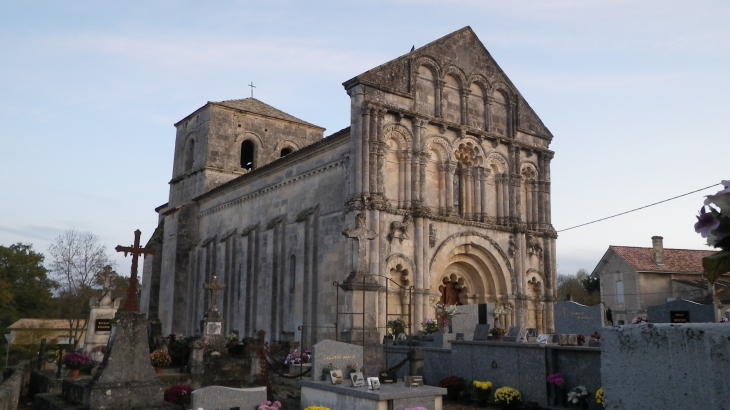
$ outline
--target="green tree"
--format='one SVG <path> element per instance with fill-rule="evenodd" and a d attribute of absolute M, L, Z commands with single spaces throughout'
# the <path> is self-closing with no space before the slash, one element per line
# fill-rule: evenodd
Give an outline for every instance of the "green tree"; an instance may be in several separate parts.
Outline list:
<path fill-rule="evenodd" d="M 557 280 L 558 294 L 558 299 L 561 301 L 571 300 L 578 303 L 588 306 L 592 306 L 600 303 L 600 292 L 588 292 L 584 286 L 584 282 L 589 281 L 589 276 L 587 270 L 581 269 L 574 275 L 570 275 L 558 274 Z"/>
<path fill-rule="evenodd" d="M 48 278 L 48 271 L 43 265 L 44 255 L 34 251 L 31 245 L 19 243 L 7 247 L 0 245 L 0 326 L 4 331 L 10 324 L 23 317 L 36 318 L 48 317 L 50 307 L 52 303 L 52 293 L 58 284 Z"/>

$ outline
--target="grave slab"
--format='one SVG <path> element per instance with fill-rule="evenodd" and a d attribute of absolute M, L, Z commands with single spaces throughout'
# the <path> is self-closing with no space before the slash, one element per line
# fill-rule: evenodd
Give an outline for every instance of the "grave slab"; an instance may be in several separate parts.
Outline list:
<path fill-rule="evenodd" d="M 714 307 L 711 305 L 707 305 L 685 300 L 674 300 L 661 305 L 651 306 L 648 307 L 648 318 L 651 323 L 715 323 Z"/>
<path fill-rule="evenodd" d="M 555 304 L 554 310 L 555 314 L 555 323 L 556 333 L 561 334 L 579 334 L 585 336 L 589 336 L 596 331 L 600 332 L 603 326 L 604 321 L 603 317 L 604 313 L 603 305 L 599 304 L 594 306 L 586 306 L 570 301 L 563 301 Z"/>
<path fill-rule="evenodd" d="M 363 348 L 362 346 L 325 339 L 319 342 L 312 347 L 312 376 L 313 380 L 319 380 L 322 376 L 322 370 L 330 363 L 334 365 L 335 369 L 347 371 L 347 365 L 351 363 L 356 363 L 363 367 Z"/>
<path fill-rule="evenodd" d="M 417 387 L 406 387 L 401 383 L 382 385 L 379 390 L 368 390 L 367 386 L 357 388 L 340 385 L 333 385 L 328 382 L 302 380 L 300 384 L 301 388 L 301 409 L 310 406 L 323 406 L 331 409 L 374 410 L 390 409 L 399 410 L 420 406 L 430 410 L 442 410 L 442 396 L 447 392 L 445 388 L 424 385 Z"/>
<path fill-rule="evenodd" d="M 191 406 L 193 409 L 214 410 L 226 410 L 237 407 L 241 410 L 254 410 L 262 403 L 267 402 L 267 394 L 265 386 L 250 388 L 232 388 L 220 386 L 209 386 L 193 391 L 191 395 Z"/>

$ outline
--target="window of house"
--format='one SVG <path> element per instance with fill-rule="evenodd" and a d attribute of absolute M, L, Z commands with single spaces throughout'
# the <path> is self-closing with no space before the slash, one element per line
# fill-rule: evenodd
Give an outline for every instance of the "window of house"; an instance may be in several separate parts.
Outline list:
<path fill-rule="evenodd" d="M 624 294 L 624 289 L 623 282 L 620 280 L 615 282 L 616 284 L 616 291 L 617 303 L 619 304 L 623 304 L 625 303 Z"/>
<path fill-rule="evenodd" d="M 242 142 L 241 149 L 241 157 L 240 164 L 241 168 L 248 170 L 254 169 L 255 147 L 254 143 L 250 140 L 246 140 Z"/>

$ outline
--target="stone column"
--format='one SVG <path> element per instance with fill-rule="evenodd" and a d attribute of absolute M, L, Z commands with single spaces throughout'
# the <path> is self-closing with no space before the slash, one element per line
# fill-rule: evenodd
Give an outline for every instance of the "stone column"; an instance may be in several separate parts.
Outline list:
<path fill-rule="evenodd" d="M 406 162 L 405 151 L 398 151 L 396 155 L 398 159 L 398 173 L 397 196 L 397 208 L 405 208 L 406 199 L 405 197 L 406 173 Z"/>
<path fill-rule="evenodd" d="M 446 175 L 444 163 L 440 163 L 438 167 L 438 212 L 441 216 L 447 214 L 446 199 Z"/>
<path fill-rule="evenodd" d="M 413 146 L 412 148 L 413 156 L 411 160 L 411 172 L 412 176 L 411 183 L 411 196 L 412 206 L 417 207 L 422 201 L 423 197 L 420 191 L 420 162 L 419 160 L 422 149 L 422 129 L 425 125 L 425 121 L 415 116 L 412 120 L 412 129 L 414 137 Z"/>
<path fill-rule="evenodd" d="M 550 190 L 551 186 L 550 163 L 553 157 L 554 157 L 554 153 L 548 151 L 545 155 L 545 158 L 543 170 L 544 190 L 543 195 L 543 203 L 545 216 L 544 217 L 546 224 L 551 224 L 551 194 Z"/>
<path fill-rule="evenodd" d="M 495 197 L 496 209 L 496 219 L 498 224 L 504 224 L 504 202 L 503 193 L 504 189 L 503 184 L 504 174 L 499 174 L 495 176 L 496 198 Z"/>
<path fill-rule="evenodd" d="M 464 219 L 472 219 L 473 207 L 472 195 L 473 191 L 473 185 L 474 183 L 471 168 L 462 168 L 462 180 L 464 183 L 462 187 L 464 202 L 462 209 L 464 210 L 463 215 Z"/>
<path fill-rule="evenodd" d="M 443 165 L 443 169 L 445 174 L 446 184 L 445 190 L 446 196 L 446 211 L 447 215 L 452 215 L 454 212 L 454 200 L 453 196 L 454 192 L 453 185 L 454 187 L 453 179 L 456 166 L 455 164 L 447 160 Z"/>
<path fill-rule="evenodd" d="M 423 192 L 425 191 L 426 175 L 426 166 L 428 155 L 425 151 L 420 151 L 417 157 L 419 178 L 419 204 L 423 204 Z"/>
<path fill-rule="evenodd" d="M 415 228 L 415 244 L 415 261 L 416 267 L 414 289 L 413 295 L 414 297 L 413 305 L 414 307 L 412 329 L 417 330 L 423 319 L 422 313 L 424 280 L 424 263 L 423 254 L 421 250 L 424 246 L 423 236 L 424 226 L 424 219 L 421 217 L 416 217 L 414 222 Z"/>
<path fill-rule="evenodd" d="M 520 178 L 518 169 L 519 167 L 519 148 L 511 144 L 509 151 L 510 151 L 510 163 L 512 171 L 510 176 L 509 191 L 509 197 L 510 219 L 512 223 L 516 223 L 520 221 L 520 197 L 519 193 L 520 183 Z"/>
<path fill-rule="evenodd" d="M 441 118 L 439 117 L 443 117 L 443 110 L 442 99 L 443 89 L 446 83 L 442 80 L 436 80 L 436 91 L 435 112 L 435 116 Z"/>
<path fill-rule="evenodd" d="M 461 125 L 468 125 L 468 97 L 472 91 L 469 89 L 462 89 L 460 97 L 461 101 Z"/>
<path fill-rule="evenodd" d="M 510 174 L 502 174 L 501 187 L 502 185 L 502 194 L 503 212 L 502 216 L 503 224 L 508 224 L 510 221 L 511 208 L 510 193 Z"/>
<path fill-rule="evenodd" d="M 489 168 L 481 168 L 480 179 L 481 177 L 481 190 L 480 194 L 482 198 L 481 201 L 481 213 L 483 222 L 488 220 L 488 187 L 487 180 L 489 175 L 491 171 Z"/>
<path fill-rule="evenodd" d="M 386 146 L 384 141 L 383 128 L 384 116 L 387 110 L 380 108 L 377 113 L 377 191 L 380 197 L 384 197 L 384 159 Z"/>
<path fill-rule="evenodd" d="M 544 202 L 544 180 L 545 156 L 541 151 L 536 152 L 538 163 L 538 174 L 536 187 L 537 197 L 537 224 L 538 228 L 542 229 L 545 227 Z"/>
<path fill-rule="evenodd" d="M 405 179 L 403 182 L 403 187 L 405 191 L 405 203 L 404 205 L 406 209 L 410 208 L 412 205 L 412 161 L 413 157 L 412 152 L 407 149 L 401 152 L 404 159 L 405 175 Z"/>
<path fill-rule="evenodd" d="M 473 210 L 473 219 L 477 221 L 482 220 L 482 197 L 481 193 L 482 187 L 481 182 L 482 168 L 478 167 L 472 167 L 473 173 L 473 201 L 474 205 Z"/>
<path fill-rule="evenodd" d="M 531 203 L 532 197 L 531 184 L 531 180 L 525 180 L 525 186 L 526 188 L 525 193 L 524 204 L 523 204 L 525 211 L 525 217 L 524 222 L 529 225 L 535 221 L 532 220 Z"/>
<path fill-rule="evenodd" d="M 532 221 L 533 229 L 539 228 L 538 207 L 540 194 L 539 196 L 539 184 L 537 180 L 532 180 L 531 187 L 532 191 L 531 202 Z"/>
<path fill-rule="evenodd" d="M 517 115 L 516 114 L 516 109 L 517 105 L 511 98 L 509 102 L 506 106 L 507 110 L 507 133 L 509 138 L 515 138 L 516 124 Z"/>
<path fill-rule="evenodd" d="M 371 107 L 370 111 L 369 140 L 369 151 L 368 184 L 371 195 L 377 192 L 377 132 L 378 122 L 377 109 Z"/>
<path fill-rule="evenodd" d="M 352 110 L 352 118 L 351 143 L 354 159 L 351 163 L 351 177 L 353 194 L 358 196 L 362 194 L 363 190 L 362 182 L 363 162 L 363 140 L 367 139 L 367 133 L 363 131 L 365 121 L 363 113 L 363 102 L 364 94 L 361 87 L 355 87 L 349 91 L 353 107 Z"/>
<path fill-rule="evenodd" d="M 485 131 L 488 132 L 492 132 L 491 127 L 492 122 L 491 117 L 491 107 L 492 101 L 490 97 L 485 95 L 484 100 L 484 105 L 485 111 L 484 109 Z"/>

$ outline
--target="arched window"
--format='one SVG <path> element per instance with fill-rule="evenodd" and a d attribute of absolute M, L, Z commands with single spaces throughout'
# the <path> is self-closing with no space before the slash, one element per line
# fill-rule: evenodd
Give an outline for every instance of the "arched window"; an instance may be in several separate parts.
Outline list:
<path fill-rule="evenodd" d="M 284 147 L 286 148 L 281 149 L 280 153 L 280 157 L 283 157 L 293 152 L 293 149 L 289 147 Z"/>
<path fill-rule="evenodd" d="M 185 157 L 184 168 L 185 172 L 191 171 L 194 163 L 194 139 L 188 139 L 187 145 L 185 149 Z"/>
<path fill-rule="evenodd" d="M 241 149 L 241 156 L 240 167 L 250 171 L 255 168 L 255 147 L 254 143 L 250 140 L 246 140 L 242 142 Z"/>

